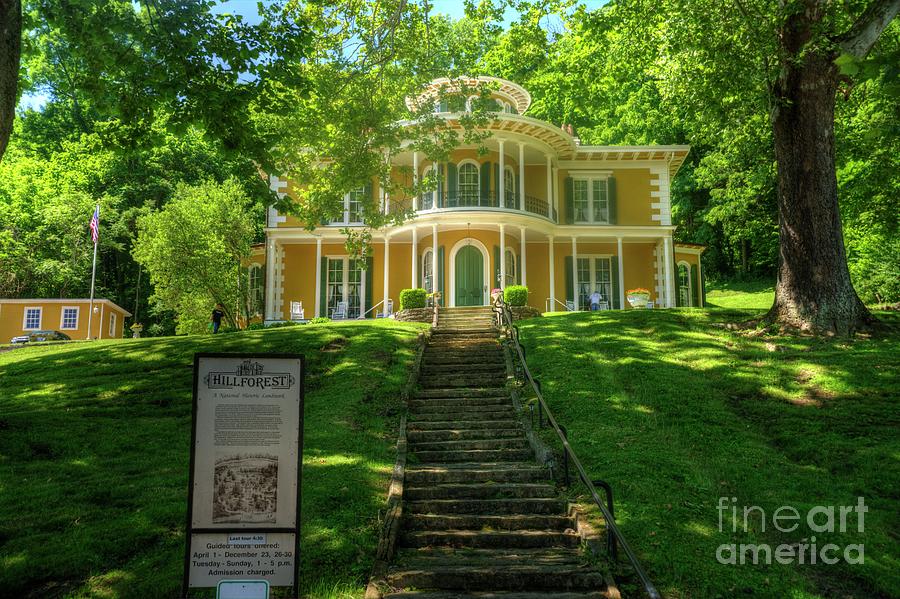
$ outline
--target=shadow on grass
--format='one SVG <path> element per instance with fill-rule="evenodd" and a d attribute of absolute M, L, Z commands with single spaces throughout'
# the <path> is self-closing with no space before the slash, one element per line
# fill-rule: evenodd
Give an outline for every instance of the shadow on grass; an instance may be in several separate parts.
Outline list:
<path fill-rule="evenodd" d="M 753 312 L 730 310 L 673 310 L 551 316 L 523 322 L 520 327 L 531 367 L 560 423 L 568 428 L 570 441 L 590 474 L 610 481 L 617 492 L 617 518 L 666 597 L 766 596 L 777 597 L 847 596 L 851 597 L 896 596 L 900 591 L 896 557 L 900 552 L 896 535 L 900 505 L 895 491 L 900 485 L 897 399 L 900 394 L 900 337 L 852 341 L 828 341 L 797 337 L 750 338 L 712 327 L 713 322 L 744 319 Z M 723 565 L 716 560 L 716 549 L 723 543 L 796 543 L 815 534 L 818 545 L 865 543 L 864 565 Z M 780 505 L 794 506 L 803 514 L 816 505 L 854 505 L 861 495 L 869 507 L 864 532 L 815 533 L 803 526 L 792 534 L 773 531 L 771 516 Z M 743 506 L 761 506 L 770 517 L 764 530 L 757 516 L 745 532 L 741 520 L 735 533 L 728 513 L 719 531 L 718 498 L 736 498 L 739 521 Z"/>
<path fill-rule="evenodd" d="M 308 371 L 304 425 L 302 586 L 323 588 L 322 579 L 334 581 L 332 586 L 361 585 L 369 571 L 393 458 L 400 389 L 406 382 L 418 327 L 385 322 L 283 329 L 213 337 L 150 339 L 23 349 L 0 356 L 0 563 L 0 588 L 16 597 L 172 597 L 178 594 L 182 569 L 190 432 L 192 357 L 195 351 L 297 352 L 306 354 Z"/>

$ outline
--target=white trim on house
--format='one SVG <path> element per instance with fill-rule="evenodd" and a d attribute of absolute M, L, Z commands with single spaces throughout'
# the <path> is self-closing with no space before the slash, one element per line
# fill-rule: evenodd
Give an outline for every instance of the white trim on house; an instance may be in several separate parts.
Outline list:
<path fill-rule="evenodd" d="M 20 299 L 10 298 L 8 299 L 0 299 L 0 304 L 24 304 L 45 303 L 84 304 L 88 304 L 91 300 L 87 298 L 28 298 Z M 123 313 L 127 318 L 133 315 L 120 306 L 107 299 L 101 298 L 94 298 L 94 304 L 105 304 Z"/>
<path fill-rule="evenodd" d="M 483 256 L 483 275 L 484 279 L 483 296 L 483 305 L 488 305 L 488 298 L 491 282 L 490 255 L 486 246 L 480 240 L 473 238 L 467 237 L 461 239 L 454 244 L 449 253 L 450 271 L 450 286 L 448 292 L 450 297 L 449 306 L 455 308 L 455 278 L 456 274 L 455 270 L 455 261 L 456 255 L 461 248 L 470 245 L 477 247 L 481 252 Z"/>
<path fill-rule="evenodd" d="M 65 305 L 61 307 L 60 316 L 60 330 L 77 330 L 80 319 L 80 306 L 65 306 Z M 69 327 L 65 326 L 65 318 L 67 310 L 75 310 L 75 322 L 74 326 Z"/>
<path fill-rule="evenodd" d="M 691 263 L 681 260 L 676 262 L 676 271 L 675 276 L 677 285 L 676 286 L 677 293 L 680 295 L 682 288 L 680 275 L 682 266 L 686 267 L 687 275 L 687 305 L 682 304 L 682 307 L 694 307 L 693 294 L 693 289 L 691 277 Z"/>
<path fill-rule="evenodd" d="M 40 330 L 42 326 L 43 310 L 41 306 L 25 306 L 23 309 L 23 320 L 22 329 L 23 331 Z M 28 326 L 28 318 L 30 310 L 37 310 L 38 314 L 38 319 L 37 326 L 31 327 Z"/>

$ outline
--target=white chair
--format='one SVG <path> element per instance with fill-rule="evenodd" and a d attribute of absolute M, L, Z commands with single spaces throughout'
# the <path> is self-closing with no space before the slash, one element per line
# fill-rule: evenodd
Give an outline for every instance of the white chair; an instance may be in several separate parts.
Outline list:
<path fill-rule="evenodd" d="M 605 311 L 610 309 L 609 307 L 609 303 L 606 301 L 602 301 L 598 303 L 599 310 L 601 311 Z"/>
<path fill-rule="evenodd" d="M 569 311 L 575 311 L 575 305 L 574 300 L 567 300 L 565 306 L 566 304 L 566 310 Z"/>
<path fill-rule="evenodd" d="M 337 302 L 337 306 L 332 315 L 332 320 L 343 320 L 347 319 L 347 313 L 348 309 L 347 302 Z"/>
<path fill-rule="evenodd" d="M 304 320 L 304 309 L 301 301 L 292 301 L 291 306 L 290 317 L 292 321 L 297 321 Z"/>
<path fill-rule="evenodd" d="M 646 305 L 646 309 L 653 309 L 654 307 L 654 302 L 650 301 L 648 301 Z"/>

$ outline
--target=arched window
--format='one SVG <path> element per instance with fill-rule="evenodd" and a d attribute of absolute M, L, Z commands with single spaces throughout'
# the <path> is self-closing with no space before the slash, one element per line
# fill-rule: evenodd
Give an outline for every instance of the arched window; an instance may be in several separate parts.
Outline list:
<path fill-rule="evenodd" d="M 478 167 L 472 162 L 461 163 L 458 169 L 458 174 L 459 204 L 463 206 L 472 206 L 478 204 L 480 179 Z"/>
<path fill-rule="evenodd" d="M 680 305 L 687 307 L 693 306 L 690 279 L 690 273 L 689 266 L 685 263 L 679 263 L 678 268 L 679 293 Z"/>
<path fill-rule="evenodd" d="M 434 190 L 422 193 L 420 197 L 421 200 L 420 205 L 420 210 L 429 210 L 435 207 L 435 201 L 437 192 Z M 427 177 L 434 175 L 436 172 L 436 165 L 429 165 L 424 168 L 422 172 L 422 178 L 423 182 Z"/>
<path fill-rule="evenodd" d="M 506 272 L 506 279 L 504 287 L 516 284 L 517 277 L 516 276 L 516 256 L 514 252 L 511 248 L 506 248 L 505 264 Z"/>
<path fill-rule="evenodd" d="M 515 177 L 513 169 L 506 165 L 504 175 L 504 185 L 505 203 L 506 207 L 515 207 L 518 203 L 516 199 Z"/>
<path fill-rule="evenodd" d="M 264 278 L 262 266 L 254 264 L 249 267 L 248 275 L 249 279 L 248 292 L 249 290 L 249 309 L 251 316 L 259 315 L 263 312 L 264 292 Z"/>
<path fill-rule="evenodd" d="M 426 291 L 428 293 L 434 293 L 433 276 L 433 261 L 434 257 L 432 249 L 430 248 L 425 250 L 422 257 L 422 286 Z"/>

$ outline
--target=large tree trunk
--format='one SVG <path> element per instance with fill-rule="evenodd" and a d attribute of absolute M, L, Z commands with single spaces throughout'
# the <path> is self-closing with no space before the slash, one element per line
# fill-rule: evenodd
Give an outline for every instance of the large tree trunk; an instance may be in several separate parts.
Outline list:
<path fill-rule="evenodd" d="M 22 21 L 21 4 L 20 0 L 0 0 L 0 161 L 5 152 L 12 130 L 17 100 L 17 88 L 21 49 Z"/>
<path fill-rule="evenodd" d="M 858 297 L 851 282 L 847 263 L 838 204 L 835 168 L 834 113 L 838 76 L 832 53 L 811 48 L 807 45 L 817 20 L 807 12 L 790 18 L 782 31 L 782 42 L 787 55 L 775 92 L 775 107 L 772 114 L 776 159 L 778 167 L 778 197 L 780 240 L 780 257 L 774 304 L 767 317 L 769 321 L 817 333 L 849 335 L 872 324 L 873 319 Z"/>

